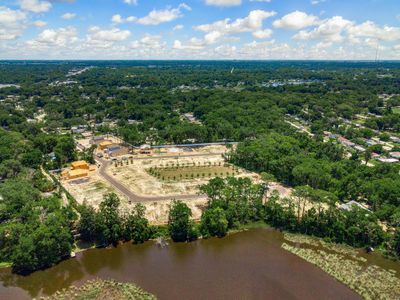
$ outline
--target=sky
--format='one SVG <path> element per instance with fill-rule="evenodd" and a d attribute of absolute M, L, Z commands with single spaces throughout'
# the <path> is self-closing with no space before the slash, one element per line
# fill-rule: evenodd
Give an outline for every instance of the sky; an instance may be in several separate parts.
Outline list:
<path fill-rule="evenodd" d="M 264 60 L 279 59 L 375 60 L 392 59 L 400 59 L 400 0 L 185 0 L 16 0 L 0 0 L 0 59 L 194 59 L 260 59 Z"/>

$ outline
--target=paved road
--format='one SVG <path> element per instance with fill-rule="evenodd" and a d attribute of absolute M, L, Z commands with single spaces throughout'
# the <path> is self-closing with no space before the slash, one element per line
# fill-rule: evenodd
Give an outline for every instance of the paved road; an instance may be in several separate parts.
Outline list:
<path fill-rule="evenodd" d="M 112 162 L 102 159 L 97 159 L 97 162 L 101 164 L 99 168 L 99 174 L 106 180 L 116 189 L 126 196 L 130 202 L 147 202 L 152 201 L 169 200 L 174 199 L 181 200 L 194 199 L 205 198 L 205 196 L 199 195 L 182 195 L 160 196 L 144 196 L 138 195 L 134 193 L 128 188 L 115 179 L 107 173 L 107 169 Z"/>

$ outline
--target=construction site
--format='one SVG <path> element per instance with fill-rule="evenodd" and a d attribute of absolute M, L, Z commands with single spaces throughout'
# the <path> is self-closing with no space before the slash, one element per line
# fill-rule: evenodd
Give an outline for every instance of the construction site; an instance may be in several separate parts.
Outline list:
<path fill-rule="evenodd" d="M 248 177 L 255 181 L 260 181 L 259 175 L 236 167 L 229 164 L 225 161 L 224 157 L 231 147 L 221 144 L 206 144 L 189 146 L 173 145 L 152 147 L 146 144 L 140 147 L 130 147 L 117 138 L 110 136 L 98 136 L 77 140 L 78 149 L 83 150 L 96 145 L 94 156 L 96 160 L 96 165 L 91 165 L 84 161 L 73 162 L 70 167 L 63 170 L 60 178 L 63 185 L 79 203 L 85 203 L 97 208 L 103 199 L 104 195 L 111 192 L 117 193 L 121 200 L 121 209 L 130 210 L 138 201 L 146 206 L 146 216 L 152 224 L 162 224 L 167 222 L 169 207 L 172 200 L 182 200 L 192 209 L 194 219 L 200 219 L 203 208 L 207 205 L 207 198 L 199 193 L 199 186 L 208 182 L 211 178 L 232 176 L 239 177 Z"/>

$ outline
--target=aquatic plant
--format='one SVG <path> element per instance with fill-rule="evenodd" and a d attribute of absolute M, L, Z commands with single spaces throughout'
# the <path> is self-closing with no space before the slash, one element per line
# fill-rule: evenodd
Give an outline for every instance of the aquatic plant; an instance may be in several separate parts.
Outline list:
<path fill-rule="evenodd" d="M 94 280 L 90 280 L 80 287 L 72 286 L 66 290 L 59 291 L 49 297 L 42 297 L 43 300 L 91 300 L 91 299 L 102 300 L 156 300 L 155 296 L 130 283 L 122 283 L 111 280 L 103 280 L 98 279 Z"/>
<path fill-rule="evenodd" d="M 314 248 L 310 248 L 298 247 L 283 243 L 282 248 L 292 253 L 317 266 L 327 273 L 334 277 L 348 286 L 359 294 L 365 299 L 400 299 L 400 279 L 396 277 L 395 272 L 386 270 L 378 266 L 365 264 L 365 261 L 355 260 L 347 255 L 350 252 L 340 253 L 344 250 L 337 246 L 329 247 L 327 251 Z M 303 236 L 299 236 L 297 241 L 302 241 L 309 240 Z M 293 243 L 294 239 L 293 235 L 289 237 Z M 312 245 L 316 245 L 316 241 L 312 241 Z M 339 248 L 339 253 L 334 250 Z M 285 233 L 285 238 L 288 236 Z"/>

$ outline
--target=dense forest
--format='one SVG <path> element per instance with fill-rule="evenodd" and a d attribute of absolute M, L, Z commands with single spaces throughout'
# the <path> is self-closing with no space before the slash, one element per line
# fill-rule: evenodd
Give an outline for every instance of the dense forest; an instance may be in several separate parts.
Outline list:
<path fill-rule="evenodd" d="M 291 62 L 201 61 L 141 61 L 11 62 L 2 61 L 0 66 L 0 99 L 0 262 L 11 262 L 15 271 L 25 273 L 50 266 L 70 254 L 73 246 L 73 232 L 78 231 L 83 239 L 102 245 L 115 244 L 122 240 L 140 242 L 162 235 L 169 235 L 176 241 L 192 240 L 200 236 L 224 236 L 228 230 L 250 222 L 263 221 L 282 229 L 314 235 L 360 247 L 377 247 L 390 256 L 400 255 L 400 164 L 372 160 L 374 154 L 384 158 L 400 150 L 400 64 L 396 62 L 329 62 L 295 61 Z M 78 125 L 96 133 L 113 133 L 132 145 L 227 141 L 240 142 L 229 154 L 227 160 L 243 168 L 260 173 L 266 181 L 277 181 L 294 188 L 296 192 L 293 202 L 283 206 L 274 196 L 265 204 L 261 201 L 268 188 L 245 181 L 215 179 L 201 189 L 210 199 L 200 224 L 194 224 L 190 218 L 191 212 L 182 202 L 176 202 L 171 209 L 168 228 L 151 227 L 144 217 L 143 207 L 139 205 L 133 211 L 123 215 L 118 214 L 119 198 L 108 194 L 98 211 L 62 196 L 63 190 L 44 170 L 59 169 L 77 158 L 90 159 L 90 153 L 76 153 L 73 131 Z M 365 204 L 370 210 L 368 214 L 358 210 L 345 212 L 337 209 L 337 205 L 351 200 Z M 304 199 L 327 204 L 329 209 L 299 212 Z M 363 152 L 345 146 L 332 136 L 339 136 L 365 148 Z"/>

